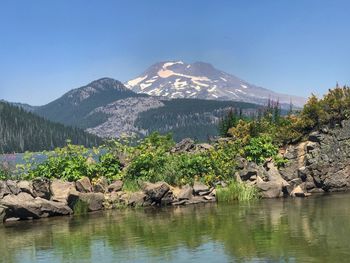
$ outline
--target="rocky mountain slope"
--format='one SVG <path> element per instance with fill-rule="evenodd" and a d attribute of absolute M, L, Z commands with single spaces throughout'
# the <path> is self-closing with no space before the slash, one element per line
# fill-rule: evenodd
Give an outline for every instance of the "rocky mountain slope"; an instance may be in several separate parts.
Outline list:
<path fill-rule="evenodd" d="M 88 115 L 92 115 L 101 113 L 107 115 L 108 119 L 97 126 L 93 127 L 87 129 L 88 132 L 106 138 L 117 138 L 123 135 L 146 135 L 148 132 L 148 130 L 136 126 L 135 122 L 141 112 L 147 111 L 151 109 L 156 109 L 165 106 L 163 102 L 153 97 L 142 97 L 138 98 L 134 97 L 129 97 L 129 98 L 118 100 L 105 106 L 98 107 Z"/>
<path fill-rule="evenodd" d="M 154 64 L 139 76 L 127 82 L 126 86 L 137 93 L 144 93 L 153 96 L 162 96 L 170 98 L 193 98 L 219 100 L 230 100 L 247 102 L 261 104 L 266 104 L 266 101 L 270 98 L 275 100 L 279 100 L 281 104 L 288 104 L 292 101 L 295 106 L 302 106 L 305 102 L 305 98 L 289 95 L 277 93 L 267 89 L 253 85 L 235 76 L 219 70 L 214 67 L 210 64 L 201 62 L 197 62 L 190 64 L 180 61 L 168 61 Z"/>

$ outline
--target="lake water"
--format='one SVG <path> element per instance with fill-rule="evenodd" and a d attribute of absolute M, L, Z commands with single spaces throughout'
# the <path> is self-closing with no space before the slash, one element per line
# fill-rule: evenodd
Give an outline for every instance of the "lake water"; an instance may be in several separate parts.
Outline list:
<path fill-rule="evenodd" d="M 8 223 L 0 227 L 0 262 L 147 262 L 344 262 L 350 262 L 350 194 L 333 194 L 324 196 L 315 196 L 305 199 L 260 200 L 249 204 L 216 204 L 158 209 L 131 209 L 102 212 L 82 216 L 53 218 L 33 221 Z"/>

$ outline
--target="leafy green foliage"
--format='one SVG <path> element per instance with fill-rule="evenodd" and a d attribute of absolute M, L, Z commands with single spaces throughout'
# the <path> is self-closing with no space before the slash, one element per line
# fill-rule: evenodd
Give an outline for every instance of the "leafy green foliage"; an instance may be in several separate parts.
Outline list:
<path fill-rule="evenodd" d="M 300 115 L 300 126 L 306 130 L 310 130 L 318 128 L 322 125 L 329 125 L 333 126 L 340 123 L 342 120 L 350 118 L 350 88 L 345 86 L 341 88 L 337 84 L 337 87 L 329 90 L 327 94 L 321 99 L 319 99 L 314 95 L 311 96 L 306 104 L 303 109 Z"/>
<path fill-rule="evenodd" d="M 210 170 L 209 174 L 206 175 L 205 180 L 206 184 L 212 184 L 217 181 L 225 180 L 232 177 L 234 174 L 236 166 L 235 157 L 239 155 L 239 152 L 241 148 L 241 145 L 239 141 L 229 141 L 227 142 L 220 142 L 213 148 L 209 150 L 206 154 L 208 158 Z"/>
<path fill-rule="evenodd" d="M 274 164 L 279 168 L 283 167 L 284 165 L 288 163 L 288 159 L 285 158 L 280 155 L 275 155 L 273 158 Z"/>
<path fill-rule="evenodd" d="M 18 166 L 18 168 L 28 169 L 27 177 L 32 178 L 39 177 L 54 178 L 58 178 L 69 181 L 75 181 L 79 179 L 84 176 L 92 177 L 94 170 L 94 166 L 93 162 L 88 162 L 89 151 L 85 147 L 69 144 L 62 148 L 57 148 L 52 152 L 47 152 L 43 153 L 48 157 L 45 161 L 37 165 L 31 162 L 28 158 L 31 158 L 31 156 L 26 157 L 29 162 L 27 162 L 27 166 L 24 167 Z"/>
<path fill-rule="evenodd" d="M 110 152 L 106 152 L 106 153 L 99 156 L 99 162 L 97 163 L 95 168 L 98 175 L 103 176 L 107 178 L 117 178 L 120 172 L 121 167 L 120 162 L 117 157 Z"/>
<path fill-rule="evenodd" d="M 161 135 L 158 133 L 154 133 L 143 140 L 139 145 L 135 146 L 133 150 L 128 151 L 130 164 L 122 171 L 122 178 L 127 182 L 136 181 L 140 180 L 154 182 L 161 181 L 165 181 L 170 184 L 177 185 L 191 184 L 195 180 L 200 180 L 212 186 L 215 182 L 232 177 L 235 167 L 234 157 L 238 155 L 239 145 L 233 142 L 216 144 L 216 147 L 208 151 L 195 153 L 171 153 L 170 150 L 174 143 L 170 135 Z"/>
<path fill-rule="evenodd" d="M 148 137 L 141 141 L 141 142 L 135 149 L 133 155 L 132 153 L 131 162 L 126 171 L 125 177 L 129 179 L 142 179 L 152 181 L 156 181 L 162 179 L 161 176 L 163 174 L 165 166 L 168 160 L 169 155 L 168 151 L 175 144 L 170 135 L 162 136 L 157 133 L 153 133 Z"/>
<path fill-rule="evenodd" d="M 46 159 L 41 163 L 37 164 L 37 161 L 32 154 L 27 153 L 25 157 L 26 163 L 23 165 L 17 165 L 18 170 L 24 174 L 30 179 L 38 177 L 53 178 L 57 178 L 69 181 L 75 181 L 85 176 L 92 178 L 103 176 L 111 179 L 117 176 L 120 171 L 120 167 L 119 160 L 113 157 L 112 153 L 109 152 L 101 154 L 99 149 L 95 148 L 91 150 L 88 149 L 83 146 L 74 145 L 69 142 L 64 148 L 57 148 L 51 152 L 44 152 Z M 96 163 L 95 158 L 99 155 L 99 161 Z"/>
<path fill-rule="evenodd" d="M 278 148 L 272 143 L 272 138 L 266 135 L 264 135 L 259 137 L 253 138 L 251 138 L 249 142 L 244 148 L 245 154 L 245 158 L 246 156 L 247 160 L 256 162 L 257 164 L 261 164 L 268 158 L 276 156 L 278 152 Z"/>
<path fill-rule="evenodd" d="M 0 180 L 6 180 L 9 176 L 8 172 L 4 169 L 2 168 L 4 167 L 0 167 Z"/>

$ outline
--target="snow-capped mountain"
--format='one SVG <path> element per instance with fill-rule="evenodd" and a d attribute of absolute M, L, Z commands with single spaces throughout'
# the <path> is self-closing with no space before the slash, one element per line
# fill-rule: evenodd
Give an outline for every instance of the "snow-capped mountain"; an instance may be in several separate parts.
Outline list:
<path fill-rule="evenodd" d="M 210 64 L 202 62 L 197 62 L 190 64 L 180 61 L 168 61 L 154 64 L 141 75 L 134 79 L 128 81 L 125 85 L 136 93 L 144 93 L 153 96 L 162 96 L 172 98 L 192 98 L 222 100 L 231 100 L 263 104 L 270 98 L 274 100 L 278 100 L 282 103 L 289 104 L 291 100 L 294 105 L 301 106 L 306 102 L 305 98 L 290 95 L 282 94 L 260 87 L 251 84 L 233 75 L 226 73 L 215 68 Z"/>

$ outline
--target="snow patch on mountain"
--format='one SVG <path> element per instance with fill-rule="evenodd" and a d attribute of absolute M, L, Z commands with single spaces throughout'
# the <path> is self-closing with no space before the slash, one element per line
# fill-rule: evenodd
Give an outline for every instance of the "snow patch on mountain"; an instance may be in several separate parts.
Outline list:
<path fill-rule="evenodd" d="M 139 77 L 132 80 L 128 81 L 126 86 L 129 87 L 129 86 L 132 87 L 136 85 L 137 85 L 148 77 L 147 75 L 143 77 Z"/>

